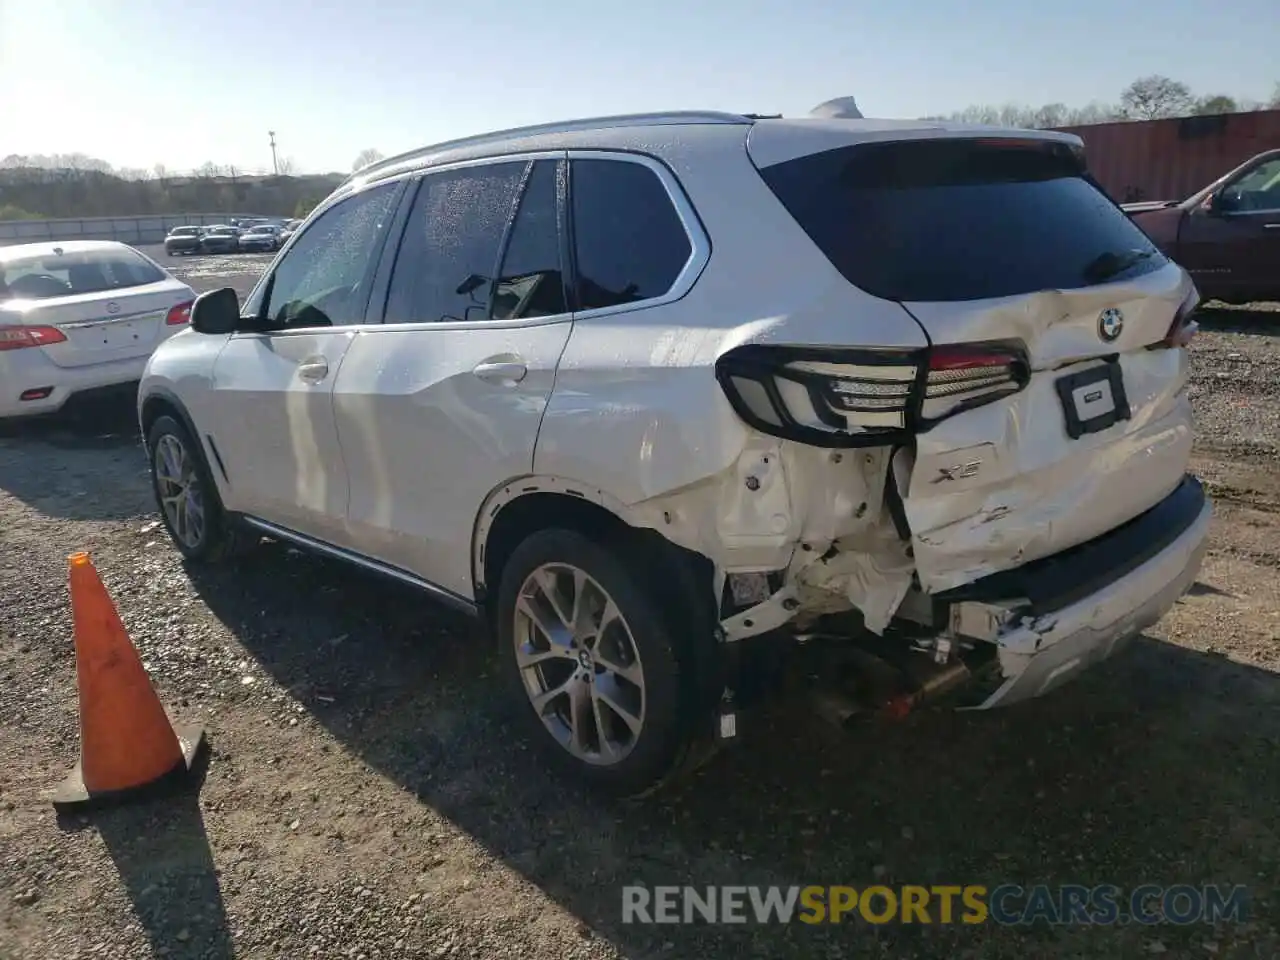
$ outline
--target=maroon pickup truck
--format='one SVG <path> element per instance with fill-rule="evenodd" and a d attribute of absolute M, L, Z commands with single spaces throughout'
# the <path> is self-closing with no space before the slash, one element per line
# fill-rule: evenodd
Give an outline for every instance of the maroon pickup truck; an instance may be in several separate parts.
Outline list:
<path fill-rule="evenodd" d="M 1124 203 L 1122 207 L 1164 253 L 1187 270 L 1194 279 L 1203 300 L 1218 300 L 1229 303 L 1280 301 L 1280 149 L 1259 154 L 1183 201 Z"/>

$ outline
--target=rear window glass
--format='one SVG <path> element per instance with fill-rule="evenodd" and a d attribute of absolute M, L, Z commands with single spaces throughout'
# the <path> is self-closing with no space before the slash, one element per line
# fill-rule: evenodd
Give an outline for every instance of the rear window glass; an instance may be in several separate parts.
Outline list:
<path fill-rule="evenodd" d="M 177 227 L 172 230 L 170 234 L 177 236 L 186 236 L 197 235 L 200 229 L 196 227 Z"/>
<path fill-rule="evenodd" d="M 164 272 L 135 252 L 125 249 L 115 249 L 34 256 L 5 261 L 0 267 L 0 301 L 11 299 L 44 299 L 117 290 L 158 282 L 165 279 Z"/>
<path fill-rule="evenodd" d="M 959 301 L 1019 295 L 1041 290 L 1075 288 L 1099 283 L 1099 257 L 1122 258 L 1128 267 L 1105 278 L 1111 281 L 1157 269 L 1166 262 L 1143 232 L 1084 174 L 1079 160 L 1063 147 L 1012 141 L 932 140 L 861 145 L 811 155 L 761 169 L 763 178 L 781 202 L 847 280 L 874 296 L 901 301 Z"/>

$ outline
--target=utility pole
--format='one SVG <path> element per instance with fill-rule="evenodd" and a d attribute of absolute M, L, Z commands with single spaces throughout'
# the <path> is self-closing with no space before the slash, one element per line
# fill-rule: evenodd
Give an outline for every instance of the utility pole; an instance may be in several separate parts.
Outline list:
<path fill-rule="evenodd" d="M 273 171 L 275 175 L 279 175 L 278 166 L 275 136 L 275 131 L 269 131 L 270 143 L 273 162 Z"/>

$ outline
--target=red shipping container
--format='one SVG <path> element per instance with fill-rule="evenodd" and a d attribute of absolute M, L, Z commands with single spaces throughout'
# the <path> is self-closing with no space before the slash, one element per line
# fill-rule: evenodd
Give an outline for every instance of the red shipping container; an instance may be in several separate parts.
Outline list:
<path fill-rule="evenodd" d="M 1149 200 L 1182 200 L 1260 152 L 1280 148 L 1280 109 L 1253 112 L 1144 121 L 1127 121 L 1058 128 L 1083 138 L 1090 172 L 1119 203 Z"/>

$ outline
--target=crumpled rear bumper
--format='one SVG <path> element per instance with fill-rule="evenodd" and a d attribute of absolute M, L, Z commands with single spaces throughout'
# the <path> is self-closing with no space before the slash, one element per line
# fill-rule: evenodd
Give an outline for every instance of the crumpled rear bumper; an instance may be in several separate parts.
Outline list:
<path fill-rule="evenodd" d="M 1087 667 L 1109 657 L 1129 639 L 1160 620 L 1195 581 L 1205 555 L 1212 506 L 1200 492 L 1198 512 L 1187 526 L 1159 551 L 1118 578 L 1063 607 L 1036 616 L 1006 630 L 997 638 L 999 665 L 1005 681 L 973 710 L 1008 705 L 1042 695 L 1078 675 Z"/>

